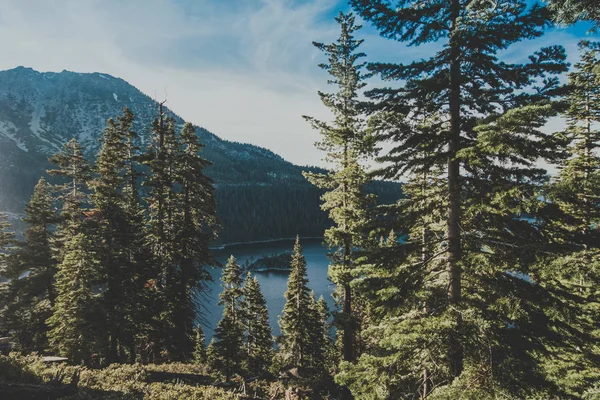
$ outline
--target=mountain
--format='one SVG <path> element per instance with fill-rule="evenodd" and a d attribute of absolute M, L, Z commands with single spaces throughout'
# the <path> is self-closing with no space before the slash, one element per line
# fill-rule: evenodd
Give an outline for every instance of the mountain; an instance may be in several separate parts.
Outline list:
<path fill-rule="evenodd" d="M 22 212 L 36 182 L 49 166 L 48 157 L 57 151 L 68 140 L 75 137 L 85 147 L 87 156 L 92 159 L 100 147 L 99 139 L 107 119 L 118 116 L 126 105 L 136 116 L 136 128 L 143 146 L 149 137 L 150 125 L 157 113 L 157 103 L 124 80 L 103 73 L 47 72 L 41 73 L 30 68 L 18 67 L 12 70 L 0 71 L 0 210 L 16 213 Z M 223 227 L 220 237 L 221 243 L 291 237 L 297 234 L 304 236 L 319 236 L 328 224 L 327 216 L 319 209 L 319 192 L 306 181 L 300 173 L 307 168 L 294 165 L 269 150 L 253 145 L 224 140 L 198 126 L 199 139 L 205 144 L 204 156 L 214 163 L 206 172 L 216 181 L 218 211 Z M 400 191 L 397 185 L 382 182 L 377 185 L 377 192 L 391 199 L 398 198 Z M 168 113 L 180 124 L 184 123 L 183 119 L 167 109 Z"/>

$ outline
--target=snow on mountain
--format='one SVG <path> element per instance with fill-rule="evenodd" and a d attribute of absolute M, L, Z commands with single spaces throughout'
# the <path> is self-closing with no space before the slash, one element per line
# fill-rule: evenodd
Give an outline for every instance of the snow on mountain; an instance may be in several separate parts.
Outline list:
<path fill-rule="evenodd" d="M 20 211 L 27 200 L 35 183 L 48 167 L 48 157 L 56 152 L 68 140 L 75 138 L 85 147 L 87 155 L 91 158 L 99 150 L 99 140 L 107 119 L 117 117 L 125 106 L 129 107 L 136 116 L 135 129 L 140 136 L 141 145 L 145 145 L 148 141 L 151 123 L 157 112 L 157 105 L 155 101 L 122 79 L 101 73 L 49 72 L 39 72 L 30 68 L 18 67 L 13 69 L 0 72 L 0 210 Z M 270 151 L 256 146 L 223 140 L 202 128 L 198 128 L 199 139 L 206 144 L 204 156 L 214 163 L 208 173 L 220 184 L 247 184 L 249 179 L 264 184 L 269 184 L 280 179 L 302 180 L 300 168 L 289 163 Z M 179 126 L 185 122 L 167 108 L 168 113 L 176 119 Z"/>

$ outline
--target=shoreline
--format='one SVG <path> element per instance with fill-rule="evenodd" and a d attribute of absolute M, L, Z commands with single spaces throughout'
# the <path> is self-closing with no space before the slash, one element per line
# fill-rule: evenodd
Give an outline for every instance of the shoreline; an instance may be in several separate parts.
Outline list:
<path fill-rule="evenodd" d="M 290 238 L 285 238 L 269 239 L 254 241 L 240 242 L 236 242 L 219 245 L 209 246 L 209 250 L 223 250 L 229 247 L 251 244 L 261 244 L 277 242 L 284 241 L 295 240 L 297 237 L 288 237 Z M 313 236 L 309 237 L 300 237 L 300 240 L 307 240 L 324 239 L 324 236 Z"/>

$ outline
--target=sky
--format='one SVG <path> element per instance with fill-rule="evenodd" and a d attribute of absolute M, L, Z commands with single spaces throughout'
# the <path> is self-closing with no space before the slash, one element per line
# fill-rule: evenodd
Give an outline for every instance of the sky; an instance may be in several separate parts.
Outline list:
<path fill-rule="evenodd" d="M 327 90 L 327 74 L 316 66 L 326 58 L 312 46 L 312 41 L 331 42 L 339 35 L 334 18 L 340 11 L 348 11 L 347 1 L 337 0 L 0 0 L 0 71 L 22 65 L 42 72 L 49 71 L 101 72 L 120 77 L 157 100 L 167 99 L 167 105 L 186 120 L 209 130 L 222 138 L 266 147 L 290 161 L 302 165 L 324 165 L 322 153 L 313 146 L 320 137 L 301 116 L 306 115 L 327 119 L 330 115 L 318 99 L 317 90 Z M 409 61 L 431 54 L 431 46 L 406 48 L 403 44 L 381 38 L 373 28 L 365 24 L 365 28 L 357 35 L 366 40 L 363 46 L 369 61 Z M 576 43 L 586 36 L 587 26 L 580 24 L 574 27 L 552 29 L 545 36 L 530 43 L 519 43 L 504 55 L 511 60 L 524 57 L 535 47 L 553 44 L 565 45 L 572 63 L 577 59 Z M 549 129 L 557 129 L 561 122 L 557 120 L 549 124 Z"/>

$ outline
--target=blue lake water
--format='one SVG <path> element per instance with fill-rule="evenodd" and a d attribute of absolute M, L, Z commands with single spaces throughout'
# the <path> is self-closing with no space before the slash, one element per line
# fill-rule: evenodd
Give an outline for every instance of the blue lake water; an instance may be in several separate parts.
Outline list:
<path fill-rule="evenodd" d="M 315 292 L 317 299 L 322 295 L 329 305 L 330 309 L 334 309 L 334 301 L 332 297 L 334 286 L 328 279 L 327 274 L 328 269 L 327 248 L 322 245 L 322 239 L 306 239 L 301 241 L 303 251 L 307 264 L 307 272 L 310 289 Z M 279 335 L 278 317 L 282 312 L 285 301 L 284 296 L 287 287 L 288 271 L 267 271 L 265 272 L 253 272 L 259 282 L 267 303 L 272 330 L 274 335 Z M 282 240 L 275 242 L 235 245 L 213 251 L 216 259 L 224 265 L 231 254 L 237 259 L 238 264 L 242 265 L 248 260 L 257 259 L 263 256 L 280 253 L 293 250 L 294 240 Z M 220 285 L 221 269 L 214 269 L 210 271 L 214 281 L 208 284 L 209 292 L 201 302 L 201 312 L 203 319 L 202 327 L 206 334 L 208 343 L 213 335 L 213 331 L 221 317 L 222 307 L 217 304 L 218 296 L 222 289 Z"/>

